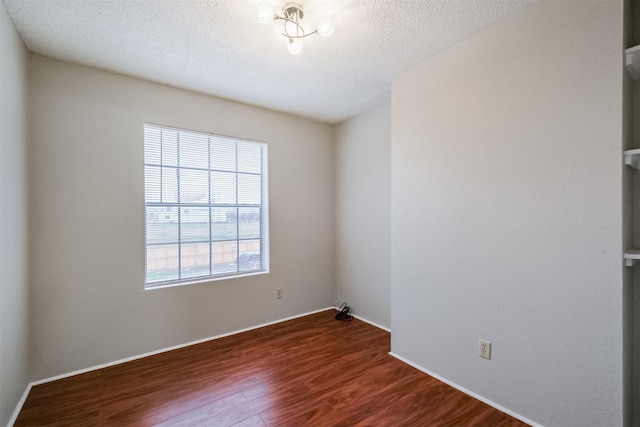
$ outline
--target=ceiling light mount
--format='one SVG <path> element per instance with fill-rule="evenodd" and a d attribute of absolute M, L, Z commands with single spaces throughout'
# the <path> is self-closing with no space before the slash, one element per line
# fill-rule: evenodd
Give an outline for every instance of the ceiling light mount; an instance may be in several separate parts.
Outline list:
<path fill-rule="evenodd" d="M 304 16 L 304 12 L 302 7 L 299 3 L 291 2 L 286 4 L 285 4 L 283 8 L 283 12 L 285 17 L 294 17 L 294 16 L 300 19 L 301 20 Z"/>
<path fill-rule="evenodd" d="M 335 21 L 330 17 L 323 17 L 319 20 L 317 29 L 311 32 L 307 33 L 302 26 L 301 22 L 304 16 L 304 12 L 303 7 L 299 3 L 293 2 L 286 3 L 282 9 L 282 15 L 276 14 L 271 4 L 267 2 L 259 3 L 256 13 L 256 18 L 259 23 L 264 25 L 268 25 L 272 22 L 278 20 L 284 21 L 282 35 L 288 39 L 288 43 L 287 47 L 290 53 L 294 55 L 301 53 L 303 46 L 302 39 L 317 33 L 322 37 L 330 37 L 335 31 Z"/>

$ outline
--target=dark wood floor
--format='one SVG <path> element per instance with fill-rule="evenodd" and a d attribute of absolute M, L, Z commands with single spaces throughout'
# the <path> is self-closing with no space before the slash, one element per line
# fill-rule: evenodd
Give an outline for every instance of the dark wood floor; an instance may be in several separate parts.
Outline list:
<path fill-rule="evenodd" d="M 361 321 L 335 322 L 332 310 L 208 342 L 33 387 L 15 426 L 233 426 L 238 427 L 273 426 L 521 426 L 525 424 L 466 395 L 389 356 L 390 334 Z"/>

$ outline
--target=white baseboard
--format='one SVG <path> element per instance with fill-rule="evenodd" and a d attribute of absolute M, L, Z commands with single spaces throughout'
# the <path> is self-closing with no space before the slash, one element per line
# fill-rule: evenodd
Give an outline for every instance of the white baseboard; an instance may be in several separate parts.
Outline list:
<path fill-rule="evenodd" d="M 22 395 L 16 406 L 12 415 L 8 422 L 7 427 L 12 427 L 15 423 L 21 410 L 32 387 L 32 386 L 31 382 L 26 386 L 25 390 Z"/>
<path fill-rule="evenodd" d="M 385 331 L 391 333 L 391 329 L 388 328 L 380 325 L 365 318 L 353 313 L 351 313 L 353 317 L 364 322 L 369 324 L 375 327 Z M 339 307 L 334 306 L 333 309 L 337 311 L 338 309 L 339 311 Z"/>
<path fill-rule="evenodd" d="M 543 427 L 543 426 L 494 402 L 483 397 L 457 384 L 442 377 L 407 359 L 406 359 L 399 355 L 389 351 L 389 355 L 415 368 L 440 381 L 490 406 L 521 421 L 534 427 Z"/>
<path fill-rule="evenodd" d="M 44 379 L 34 381 L 29 384 L 29 389 L 33 386 L 42 384 L 77 375 L 120 364 L 143 358 L 178 349 L 218 339 L 264 327 L 291 320 L 329 310 L 334 307 L 327 307 L 322 309 L 317 310 L 289 317 L 234 331 L 174 346 L 146 353 L 117 360 L 99 365 L 86 368 Z"/>
<path fill-rule="evenodd" d="M 381 329 L 384 331 L 391 333 L 391 329 L 390 329 L 371 321 L 372 320 L 368 320 L 363 317 L 359 316 L 356 314 L 354 314 L 353 317 L 355 317 L 357 319 L 376 327 L 376 328 Z"/>
<path fill-rule="evenodd" d="M 355 318 L 371 325 L 375 327 L 385 331 L 391 333 L 391 329 L 387 328 L 369 320 L 358 315 L 354 314 L 352 314 L 354 318 Z"/>

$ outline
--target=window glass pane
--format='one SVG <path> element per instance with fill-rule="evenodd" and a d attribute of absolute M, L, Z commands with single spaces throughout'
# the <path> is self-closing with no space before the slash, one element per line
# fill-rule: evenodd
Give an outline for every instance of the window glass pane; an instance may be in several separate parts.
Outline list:
<path fill-rule="evenodd" d="M 238 174 L 238 204 L 260 204 L 262 196 L 261 193 L 261 177 L 258 175 L 252 175 Z"/>
<path fill-rule="evenodd" d="M 209 254 L 210 247 L 208 242 L 204 243 L 199 243 L 181 244 L 181 278 L 192 278 L 210 275 L 210 258 Z"/>
<path fill-rule="evenodd" d="M 240 254 L 237 261 L 239 271 L 258 270 L 262 268 L 261 244 L 260 240 L 252 240 L 248 241 L 241 241 L 239 245 Z"/>
<path fill-rule="evenodd" d="M 218 274 L 233 273 L 237 272 L 237 264 L 236 260 L 237 248 L 237 244 L 236 240 L 231 242 L 218 242 L 212 243 L 213 257 L 213 273 Z"/>
<path fill-rule="evenodd" d="M 224 172 L 211 172 L 211 184 L 212 198 L 211 202 L 214 204 L 236 204 L 236 173 Z"/>
<path fill-rule="evenodd" d="M 178 169 L 172 168 L 163 167 L 161 170 L 161 186 L 160 190 L 162 199 L 162 203 L 175 203 L 178 201 L 177 174 Z"/>
<path fill-rule="evenodd" d="M 234 171 L 236 170 L 236 145 L 235 141 L 216 137 L 211 137 L 211 169 L 215 170 Z"/>
<path fill-rule="evenodd" d="M 207 169 L 209 164 L 209 139 L 207 135 L 195 133 L 180 132 L 179 147 L 180 167 L 190 167 Z"/>
<path fill-rule="evenodd" d="M 210 238 L 209 217 L 209 208 L 189 207 L 180 208 L 181 217 L 180 218 L 180 234 L 182 242 L 209 242 Z"/>
<path fill-rule="evenodd" d="M 161 206 L 159 207 L 146 207 L 146 236 L 147 244 L 168 243 L 178 243 L 178 227 L 177 208 L 174 208 Z"/>
<path fill-rule="evenodd" d="M 208 203 L 209 186 L 208 181 L 209 174 L 208 171 L 181 169 L 180 172 L 180 203 Z"/>
<path fill-rule="evenodd" d="M 212 208 L 212 241 L 233 240 L 237 240 L 237 219 L 236 208 Z"/>
<path fill-rule="evenodd" d="M 145 166 L 145 201 L 149 203 L 157 202 L 161 202 L 161 168 L 153 166 Z"/>
<path fill-rule="evenodd" d="M 157 128 L 153 128 L 145 127 L 145 163 L 148 164 L 156 164 L 156 165 L 161 163 L 161 130 Z"/>
<path fill-rule="evenodd" d="M 246 208 L 242 207 L 238 208 L 239 216 L 239 221 L 238 226 L 240 239 L 259 238 L 261 235 L 261 208 Z"/>
<path fill-rule="evenodd" d="M 254 143 L 242 142 L 238 142 L 237 146 L 238 158 L 238 172 L 261 173 L 262 158 L 261 157 L 261 146 Z"/>
<path fill-rule="evenodd" d="M 163 129 L 161 132 L 161 142 L 162 164 L 170 166 L 177 166 L 178 164 L 177 157 L 178 153 L 177 144 L 178 140 L 177 131 Z"/>
<path fill-rule="evenodd" d="M 158 246 L 148 246 L 146 250 L 147 281 L 148 283 L 174 280 L 179 278 L 178 259 L 178 245 L 160 245 Z"/>

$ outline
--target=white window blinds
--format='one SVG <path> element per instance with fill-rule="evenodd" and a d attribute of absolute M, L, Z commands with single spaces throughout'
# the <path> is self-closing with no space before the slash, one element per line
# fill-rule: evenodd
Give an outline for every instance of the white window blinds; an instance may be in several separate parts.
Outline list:
<path fill-rule="evenodd" d="M 145 194 L 145 288 L 268 272 L 267 145 L 262 143 L 154 125 L 144 124 Z"/>

